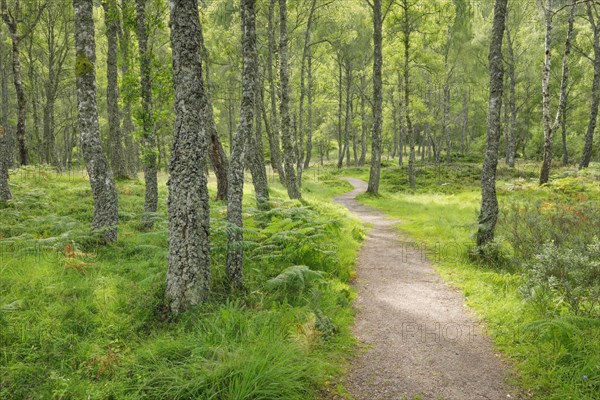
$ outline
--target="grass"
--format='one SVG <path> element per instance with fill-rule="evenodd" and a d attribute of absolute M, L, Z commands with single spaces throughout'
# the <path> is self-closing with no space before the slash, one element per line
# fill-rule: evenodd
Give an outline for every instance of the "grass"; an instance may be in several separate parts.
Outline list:
<path fill-rule="evenodd" d="M 360 200 L 401 221 L 399 228 L 421 244 L 445 280 L 463 291 L 468 303 L 484 322 L 497 347 L 515 367 L 517 375 L 511 380 L 524 388 L 530 397 L 540 399 L 598 399 L 600 391 L 600 320 L 574 317 L 567 314 L 549 315 L 524 298 L 521 289 L 523 283 L 522 266 L 518 266 L 520 259 L 513 259 L 517 266 L 502 268 L 485 263 L 475 262 L 469 256 L 469 250 L 474 246 L 473 235 L 477 229 L 477 214 L 480 204 L 479 180 L 480 167 L 472 164 L 454 164 L 447 167 L 420 166 L 417 170 L 417 187 L 410 190 L 405 170 L 393 166 L 382 170 L 381 197 L 361 195 Z M 501 166 L 499 170 L 498 193 L 501 210 L 505 210 L 510 204 L 530 204 L 541 203 L 542 207 L 552 207 L 578 210 L 577 205 L 586 205 L 588 211 L 600 210 L 599 167 L 595 166 L 581 173 L 569 168 L 557 169 L 549 185 L 540 188 L 537 182 L 537 164 L 524 164 L 514 171 Z M 511 228 L 501 212 L 499 224 L 499 243 L 510 259 L 516 255 L 501 236 Z M 588 221 L 587 226 L 563 234 L 590 237 L 594 233 L 585 229 L 600 231 L 597 221 Z M 335 174 L 368 179 L 368 168 L 341 171 Z"/>
<path fill-rule="evenodd" d="M 348 355 L 354 350 L 354 340 L 349 330 L 353 317 L 351 303 L 354 293 L 347 283 L 353 275 L 354 260 L 364 233 L 361 225 L 327 200 L 349 189 L 349 185 L 332 179 L 317 182 L 306 174 L 304 200 L 289 202 L 279 184 L 272 187 L 272 211 L 256 211 L 250 183 L 245 186 L 245 292 L 228 296 L 224 283 L 225 239 L 225 203 L 211 202 L 212 299 L 168 322 L 160 314 L 167 264 L 166 176 L 159 177 L 159 212 L 154 230 L 142 231 L 139 223 L 143 208 L 143 183 L 137 179 L 118 182 L 120 206 L 119 241 L 113 245 L 99 248 L 89 233 L 92 205 L 89 183 L 82 174 L 64 175 L 41 168 L 14 170 L 10 178 L 14 200 L 0 212 L 0 399 L 244 399 L 317 399 L 319 391 L 343 371 Z M 305 264 L 320 277 L 298 288 L 268 285 L 291 265 Z"/>

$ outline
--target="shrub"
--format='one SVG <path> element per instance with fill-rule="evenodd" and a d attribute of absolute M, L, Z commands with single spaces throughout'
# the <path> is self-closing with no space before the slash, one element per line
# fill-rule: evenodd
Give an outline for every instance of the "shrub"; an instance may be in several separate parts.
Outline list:
<path fill-rule="evenodd" d="M 557 246 L 553 243 L 548 243 L 543 246 L 542 250 L 528 266 L 525 276 L 525 283 L 522 289 L 527 298 L 537 301 L 544 297 L 547 302 L 553 301 L 555 311 L 559 313 L 565 307 L 574 314 L 595 317 L 600 317 L 600 240 L 596 237 L 591 244 L 586 247 L 584 251 L 577 251 L 573 249 L 564 249 Z M 549 292 L 552 296 L 548 296 Z"/>

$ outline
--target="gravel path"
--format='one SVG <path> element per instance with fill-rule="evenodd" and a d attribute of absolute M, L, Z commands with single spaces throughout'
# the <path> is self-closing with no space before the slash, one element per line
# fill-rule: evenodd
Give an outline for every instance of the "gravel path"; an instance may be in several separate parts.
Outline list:
<path fill-rule="evenodd" d="M 444 283 L 421 252 L 409 249 L 408 240 L 399 235 L 393 226 L 399 222 L 388 219 L 379 212 L 355 200 L 355 196 L 366 191 L 367 183 L 358 179 L 348 178 L 356 190 L 335 198 L 336 202 L 346 207 L 363 221 L 372 226 L 358 257 L 356 286 L 358 290 L 358 298 L 355 304 L 357 315 L 354 333 L 365 348 L 354 360 L 344 386 L 356 400 L 401 399 L 466 400 L 514 398 L 505 382 L 508 369 L 494 353 L 490 342 L 467 307 L 461 294 Z"/>

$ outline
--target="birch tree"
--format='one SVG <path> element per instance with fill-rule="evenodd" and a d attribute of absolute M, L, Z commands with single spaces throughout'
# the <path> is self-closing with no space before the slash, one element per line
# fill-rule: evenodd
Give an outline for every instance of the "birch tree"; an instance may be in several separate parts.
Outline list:
<path fill-rule="evenodd" d="M 166 303 L 171 313 L 179 313 L 188 307 L 204 301 L 208 296 L 210 284 L 209 201 L 207 182 L 204 172 L 205 158 L 208 148 L 208 138 L 202 105 L 202 92 L 203 88 L 200 40 L 199 36 L 200 28 L 197 0 L 172 0 L 170 22 L 176 121 L 175 122 L 171 152 L 168 207 L 169 229 L 169 264 L 165 296 Z"/>
<path fill-rule="evenodd" d="M 81 148 L 89 177 L 94 201 L 94 206 L 92 222 L 92 230 L 101 233 L 106 242 L 114 242 L 117 238 L 118 208 L 118 198 L 113 176 L 106 157 L 103 151 L 99 128 L 96 87 L 96 62 L 95 33 L 92 0 L 73 0 L 76 24 L 75 31 L 76 58 L 75 67 L 78 104 L 78 120 Z"/>

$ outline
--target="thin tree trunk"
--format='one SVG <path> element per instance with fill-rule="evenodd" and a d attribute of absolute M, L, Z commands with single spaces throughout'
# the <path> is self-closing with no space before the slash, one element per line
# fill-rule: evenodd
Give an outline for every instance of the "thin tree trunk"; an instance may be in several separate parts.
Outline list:
<path fill-rule="evenodd" d="M 216 200 L 227 200 L 229 164 L 225 151 L 223 147 L 218 133 L 214 115 L 212 99 L 210 88 L 209 62 L 208 51 L 205 46 L 202 28 L 202 24 L 200 24 L 200 36 L 203 59 L 206 73 L 204 79 L 205 83 L 203 92 L 204 112 L 210 139 L 210 158 L 217 181 L 217 189 Z"/>
<path fill-rule="evenodd" d="M 569 164 L 569 161 L 567 145 L 567 128 L 566 124 L 567 116 L 567 109 L 566 107 L 561 117 L 561 122 L 562 144 L 562 164 L 566 166 L 567 165 Z"/>
<path fill-rule="evenodd" d="M 404 10 L 404 19 L 403 24 L 404 34 L 403 36 L 404 42 L 404 102 L 405 100 L 404 109 L 406 124 L 406 131 L 408 139 L 409 149 L 408 172 L 409 180 L 409 184 L 411 188 L 415 187 L 416 182 L 415 175 L 415 164 L 416 160 L 415 151 L 415 144 L 414 131 L 410 114 L 410 90 L 409 86 L 410 76 L 410 56 L 410 37 L 411 29 L 409 21 L 408 10 L 409 7 L 406 0 L 403 0 Z"/>
<path fill-rule="evenodd" d="M 307 59 L 307 75 L 308 87 L 307 91 L 308 105 L 307 128 L 306 155 L 304 162 L 304 169 L 309 169 L 312 153 L 312 139 L 313 131 L 312 133 L 313 126 L 312 122 L 313 102 L 313 96 L 312 92 L 313 88 L 312 67 L 312 55 L 309 48 L 309 53 Z"/>
<path fill-rule="evenodd" d="M 398 119 L 399 127 L 398 148 L 399 146 L 398 153 L 398 158 L 399 166 L 403 166 L 404 141 L 405 132 L 404 130 L 402 110 L 402 79 L 400 71 L 398 71 L 398 81 L 397 85 L 398 95 Z"/>
<path fill-rule="evenodd" d="M 507 26 L 506 30 L 506 34 L 508 58 L 507 67 L 508 65 L 509 91 L 509 103 L 510 119 L 508 128 L 506 131 L 506 162 L 510 168 L 514 167 L 515 161 L 515 145 L 516 123 L 517 112 L 516 107 L 516 82 L 515 67 L 516 63 L 513 48 L 513 43 L 510 35 L 510 31 Z"/>
<path fill-rule="evenodd" d="M 569 57 L 572 45 L 572 41 L 575 9 L 575 0 L 572 0 L 571 12 L 569 19 L 569 26 L 566 39 L 562 65 L 562 73 L 558 108 L 553 123 L 550 118 L 550 109 L 549 86 L 551 59 L 551 49 L 550 40 L 552 25 L 552 0 L 548 0 L 546 14 L 546 19 L 545 58 L 542 83 L 543 93 L 544 144 L 543 161 L 540 176 L 540 184 L 548 183 L 552 160 L 553 134 L 559 127 L 561 115 L 565 112 L 566 107 L 568 83 L 569 71 Z"/>
<path fill-rule="evenodd" d="M 269 200 L 268 181 L 265 166 L 262 133 L 260 91 L 262 86 L 257 71 L 256 84 L 254 92 L 254 103 L 255 135 L 248 135 L 247 152 L 246 160 L 251 172 L 257 206 L 258 209 L 265 210 L 269 210 Z"/>
<path fill-rule="evenodd" d="M 304 150 L 304 143 L 303 139 L 304 135 L 304 99 L 306 95 L 305 79 L 306 69 L 306 62 L 309 57 L 311 30 L 314 14 L 315 13 L 317 0 L 312 0 L 311 6 L 307 22 L 307 24 L 304 36 L 304 42 L 301 63 L 300 86 L 299 117 L 299 139 L 297 144 L 299 149 L 298 160 L 298 175 L 301 176 L 301 170 L 304 165 L 304 159 L 305 155 Z"/>
<path fill-rule="evenodd" d="M 116 178 L 125 178 L 128 176 L 126 166 L 122 137 L 121 126 L 120 127 L 121 119 L 119 103 L 118 68 L 117 62 L 118 56 L 118 34 L 120 17 L 116 0 L 107 0 L 102 3 L 104 9 L 107 41 L 108 45 L 107 58 L 107 113 L 109 129 L 109 134 L 108 138 L 110 153 L 110 162 L 113 173 Z"/>
<path fill-rule="evenodd" d="M 137 177 L 139 168 L 139 148 L 137 143 L 132 136 L 136 128 L 133 123 L 131 106 L 133 98 L 137 96 L 126 82 L 132 69 L 132 60 L 130 55 L 132 42 L 129 28 L 124 21 L 120 24 L 119 37 L 119 42 L 121 53 L 121 72 L 123 79 L 121 90 L 123 104 L 122 115 L 122 132 L 125 150 L 125 155 L 127 174 L 132 177 Z M 131 0 L 122 0 L 122 16 L 133 11 L 135 6 Z"/>
<path fill-rule="evenodd" d="M 76 50 L 76 81 L 78 100 L 78 116 L 81 148 L 89 176 L 94 202 L 94 209 L 91 229 L 102 234 L 105 242 L 114 242 L 117 238 L 118 210 L 118 198 L 113 176 L 110 170 L 108 162 L 103 152 L 99 128 L 96 89 L 96 63 L 93 10 L 93 0 L 74 0 L 75 18 L 77 22 L 75 28 Z"/>
<path fill-rule="evenodd" d="M 138 47 L 140 66 L 140 81 L 142 110 L 141 114 L 142 134 L 142 155 L 144 172 L 145 188 L 144 214 L 142 218 L 142 224 L 147 229 L 152 228 L 154 216 L 157 211 L 158 201 L 157 162 L 156 154 L 157 150 L 157 139 L 153 108 L 151 65 L 151 55 L 148 46 L 148 30 L 146 18 L 146 0 L 136 0 L 136 14 L 137 16 L 136 31 L 138 39 Z"/>
<path fill-rule="evenodd" d="M 4 44 L 1 29 L 0 31 L 0 74 L 1 82 L 0 84 L 2 105 L 0 117 L 2 126 L 0 128 L 0 203 L 9 201 L 12 197 L 9 185 L 9 175 L 8 171 L 12 157 L 10 143 L 10 135 L 8 125 L 8 102 L 7 79 L 5 71 L 4 59 L 5 55 L 4 48 Z"/>
<path fill-rule="evenodd" d="M 169 222 L 169 265 L 165 295 L 166 303 L 171 313 L 179 313 L 188 307 L 199 303 L 207 299 L 210 285 L 209 197 L 206 178 L 203 168 L 198 167 L 205 165 L 205 155 L 208 149 L 208 137 L 203 111 L 202 96 L 203 86 L 199 39 L 200 26 L 197 0 L 171 0 L 171 41 L 173 65 L 173 80 L 175 92 L 175 112 L 176 116 L 171 153 L 168 208 Z"/>
<path fill-rule="evenodd" d="M 281 129 L 284 155 L 285 181 L 288 194 L 291 199 L 297 199 L 301 197 L 296 176 L 295 165 L 295 157 L 294 144 L 292 138 L 291 123 L 289 107 L 289 70 L 287 50 L 288 48 L 287 15 L 287 0 L 279 0 L 280 20 L 280 75 L 281 97 L 280 105 Z"/>
<path fill-rule="evenodd" d="M 342 124 L 343 97 L 343 74 L 342 59 L 338 54 L 338 109 L 337 117 L 338 121 L 337 128 L 338 154 L 338 168 L 341 168 L 339 159 L 343 159 L 343 154 L 344 150 L 343 147 Z"/>
<path fill-rule="evenodd" d="M 361 153 L 359 161 L 359 166 L 363 166 L 365 164 L 367 151 L 368 147 L 367 140 L 367 127 L 366 104 L 366 80 L 364 72 L 361 75 Z"/>
<path fill-rule="evenodd" d="M 507 0 L 495 0 L 494 9 L 494 14 L 488 59 L 490 71 L 490 90 L 488 120 L 488 127 L 481 181 L 482 193 L 482 200 L 481 209 L 478 221 L 479 226 L 476 239 L 478 247 L 494 240 L 494 233 L 498 215 L 498 203 L 496 193 L 496 174 L 498 158 L 498 149 L 501 127 L 501 115 L 503 84 L 502 42 L 504 34 L 507 4 Z"/>
<path fill-rule="evenodd" d="M 248 143 L 252 140 L 257 81 L 258 65 L 256 46 L 255 11 L 255 0 L 242 0 L 241 4 L 243 69 L 242 76 L 242 100 L 240 110 L 240 122 L 232 143 L 232 155 L 229 168 L 227 218 L 229 228 L 227 232 L 228 240 L 226 263 L 226 271 L 230 287 L 238 289 L 243 286 L 243 228 L 242 207 L 244 176 L 244 157 Z"/>
<path fill-rule="evenodd" d="M 274 61 L 273 61 L 275 50 L 275 36 L 274 15 L 275 5 L 277 0 L 270 0 L 268 10 L 268 42 L 267 65 L 267 73 L 269 84 L 270 104 L 271 102 L 270 117 L 271 121 L 270 128 L 269 142 L 270 148 L 271 164 L 273 168 L 278 174 L 280 182 L 285 185 L 285 173 L 282 162 L 282 157 L 279 138 L 279 126 L 277 114 L 276 99 L 276 91 L 274 75 Z"/>
<path fill-rule="evenodd" d="M 382 124 L 382 66 L 383 62 L 382 55 L 382 24 L 383 20 L 382 13 L 382 0 L 373 0 L 373 24 L 374 28 L 373 35 L 374 59 L 373 64 L 373 123 L 371 164 L 369 180 L 367 192 L 373 195 L 379 195 L 379 188 L 381 161 L 381 144 L 382 140 L 381 136 Z"/>
<path fill-rule="evenodd" d="M 592 10 L 597 8 L 592 6 L 591 2 L 587 2 L 587 9 L 588 17 L 594 33 L 593 45 L 594 51 L 594 59 L 593 63 L 594 67 L 594 74 L 592 88 L 592 97 L 590 113 L 590 117 L 586 133 L 582 157 L 579 166 L 580 169 L 588 167 L 591 160 L 593 143 L 593 139 L 596 127 L 598 114 L 598 110 L 600 103 L 600 15 L 594 16 Z"/>

